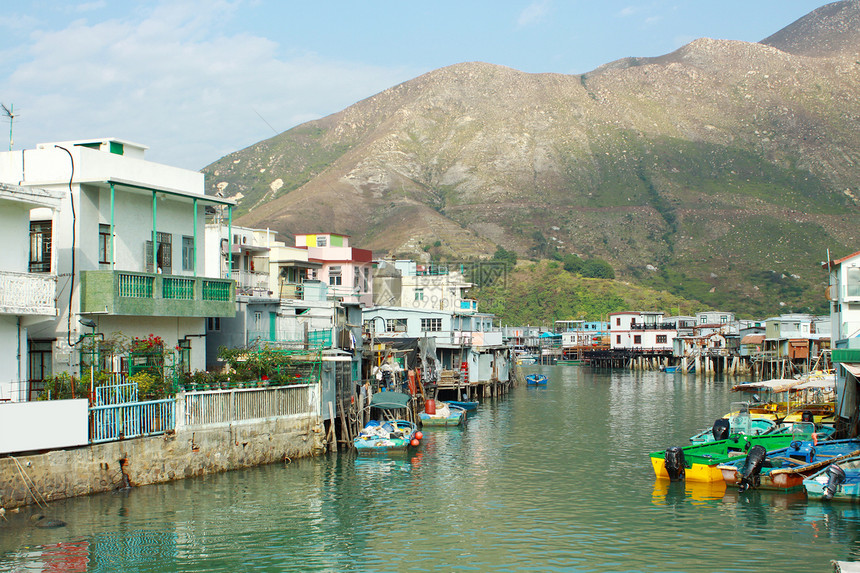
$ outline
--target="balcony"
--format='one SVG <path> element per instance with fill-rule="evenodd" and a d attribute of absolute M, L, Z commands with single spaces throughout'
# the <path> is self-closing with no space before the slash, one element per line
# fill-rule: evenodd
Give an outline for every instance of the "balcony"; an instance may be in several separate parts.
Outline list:
<path fill-rule="evenodd" d="M 477 308 L 478 304 L 476 299 L 461 299 L 457 307 L 457 311 L 461 313 L 476 313 L 478 309 Z"/>
<path fill-rule="evenodd" d="M 55 275 L 48 275 L 0 271 L 0 314 L 56 316 L 57 312 L 55 302 L 57 278 Z"/>
<path fill-rule="evenodd" d="M 235 281 L 228 279 L 168 275 L 122 271 L 84 271 L 80 272 L 81 290 L 80 301 L 81 313 L 96 313 L 124 316 L 202 317 L 233 317 L 235 313 Z"/>
<path fill-rule="evenodd" d="M 270 296 L 269 285 L 269 273 L 253 271 L 243 271 L 233 272 L 233 277 L 237 284 L 237 293 L 242 295 L 255 296 Z"/>

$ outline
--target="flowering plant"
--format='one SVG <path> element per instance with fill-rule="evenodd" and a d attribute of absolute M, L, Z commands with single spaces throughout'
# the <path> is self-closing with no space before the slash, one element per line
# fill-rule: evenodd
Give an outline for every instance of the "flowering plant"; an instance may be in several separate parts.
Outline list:
<path fill-rule="evenodd" d="M 159 336 L 151 334 L 145 338 L 133 338 L 131 342 L 131 352 L 162 352 L 164 345 L 163 339 Z"/>

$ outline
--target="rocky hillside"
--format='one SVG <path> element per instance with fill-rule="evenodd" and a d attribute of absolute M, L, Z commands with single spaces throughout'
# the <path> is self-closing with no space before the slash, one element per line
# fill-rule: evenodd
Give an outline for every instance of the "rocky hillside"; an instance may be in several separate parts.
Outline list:
<path fill-rule="evenodd" d="M 761 314 L 823 308 L 823 274 L 818 265 L 829 249 L 834 256 L 858 250 L 860 238 L 854 231 L 860 188 L 860 0 L 849 0 L 826 5 L 759 43 L 700 39 L 660 58 L 624 58 L 583 75 L 529 74 L 485 63 L 464 63 L 440 69 L 389 89 L 326 118 L 303 125 L 225 157 L 205 169 L 210 192 L 240 199 L 240 225 L 275 228 L 285 234 L 326 230 L 351 234 L 356 246 L 414 256 L 433 252 L 450 259 L 489 256 L 498 245 L 533 259 L 569 252 L 607 259 L 624 279 L 732 310 Z"/>

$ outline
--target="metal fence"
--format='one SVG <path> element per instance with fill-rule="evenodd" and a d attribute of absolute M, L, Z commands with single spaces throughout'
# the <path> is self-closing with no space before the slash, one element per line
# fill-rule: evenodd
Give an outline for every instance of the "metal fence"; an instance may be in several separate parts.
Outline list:
<path fill-rule="evenodd" d="M 194 392 L 185 392 L 184 397 L 182 423 L 187 426 L 224 423 L 238 421 L 313 414 L 317 412 L 311 401 L 312 393 L 312 385 L 303 384 L 277 387 L 221 390 Z"/>
<path fill-rule="evenodd" d="M 175 408 L 176 400 L 172 398 L 153 401 L 103 405 L 90 408 L 91 423 L 90 434 L 90 443 L 98 443 L 161 434 L 175 428 Z"/>

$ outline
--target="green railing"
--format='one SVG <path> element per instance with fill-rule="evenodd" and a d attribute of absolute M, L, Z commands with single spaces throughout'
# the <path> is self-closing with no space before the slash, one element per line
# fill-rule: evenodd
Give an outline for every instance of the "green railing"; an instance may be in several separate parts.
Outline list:
<path fill-rule="evenodd" d="M 308 349 L 323 349 L 332 347 L 332 331 L 329 330 L 308 331 Z"/>
<path fill-rule="evenodd" d="M 231 300 L 230 295 L 230 283 L 222 282 L 209 281 L 203 280 L 203 301 L 211 301 L 228 302 Z"/>
<path fill-rule="evenodd" d="M 150 276 L 137 275 L 122 273 L 118 273 L 118 294 L 120 297 L 135 298 L 152 298 L 153 292 L 154 277 Z"/>
<path fill-rule="evenodd" d="M 191 279 L 171 277 L 164 277 L 162 284 L 162 298 L 167 299 L 190 300 L 194 300 L 194 290 L 195 280 Z"/>

